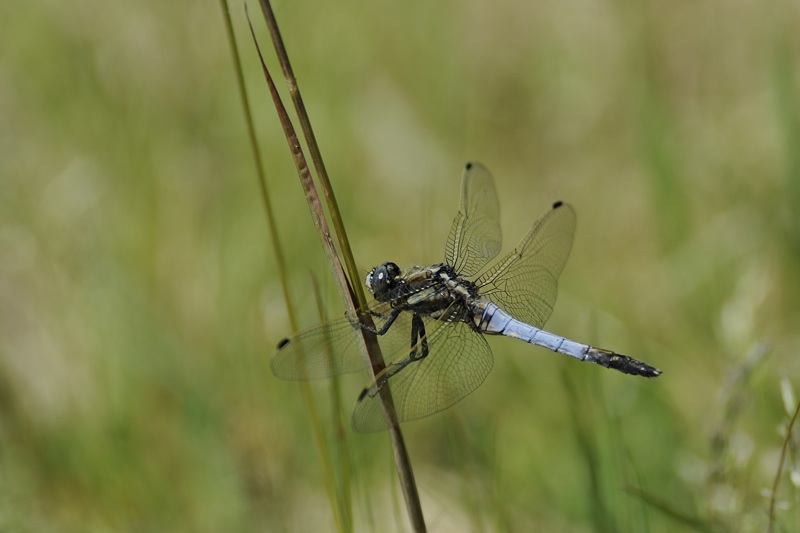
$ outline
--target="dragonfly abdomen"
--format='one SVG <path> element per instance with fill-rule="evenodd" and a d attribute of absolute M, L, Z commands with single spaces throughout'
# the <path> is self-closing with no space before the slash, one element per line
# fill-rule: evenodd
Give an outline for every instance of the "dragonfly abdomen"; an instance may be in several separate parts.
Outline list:
<path fill-rule="evenodd" d="M 586 355 L 589 350 L 590 346 L 572 341 L 561 336 L 553 334 L 515 319 L 510 315 L 492 303 L 486 303 L 479 326 L 480 330 L 488 334 L 496 334 L 518 339 L 528 343 L 543 347 L 555 352 L 570 356 L 583 361 L 587 359 Z"/>
<path fill-rule="evenodd" d="M 657 377 L 661 371 L 631 357 L 570 340 L 517 320 L 494 304 L 487 302 L 482 302 L 483 311 L 480 318 L 476 317 L 476 322 L 478 329 L 487 334 L 501 335 L 517 339 L 584 361 L 590 362 L 625 373 L 647 377 Z"/>

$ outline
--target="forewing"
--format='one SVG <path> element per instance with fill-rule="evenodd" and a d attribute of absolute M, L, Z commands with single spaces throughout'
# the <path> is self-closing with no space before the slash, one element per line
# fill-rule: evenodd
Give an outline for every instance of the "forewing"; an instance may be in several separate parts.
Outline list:
<path fill-rule="evenodd" d="M 531 229 L 514 250 L 476 280 L 480 295 L 487 298 L 516 318 L 536 327 L 542 328 L 552 312 L 557 294 L 557 281 L 571 250 L 576 222 L 574 210 L 567 204 L 558 202 L 536 222 Z"/>
<path fill-rule="evenodd" d="M 466 164 L 462 182 L 460 209 L 452 224 L 445 248 L 445 261 L 460 274 L 467 277 L 475 275 L 492 259 L 498 254 L 501 248 L 502 238 L 499 220 L 499 205 L 492 177 L 488 170 L 479 163 L 475 162 Z"/>
<path fill-rule="evenodd" d="M 429 354 L 426 358 L 412 363 L 390 378 L 388 383 L 399 422 L 425 417 L 452 406 L 475 390 L 484 380 L 493 366 L 493 358 L 490 348 L 482 335 L 474 331 L 464 322 L 439 322 L 426 318 L 426 330 L 428 334 Z M 356 431 L 362 433 L 381 431 L 388 428 L 382 412 L 381 400 L 374 380 L 360 396 L 353 413 L 353 426 Z"/>
<path fill-rule="evenodd" d="M 273 374 L 279 378 L 289 380 L 304 380 L 324 378 L 336 375 L 366 370 L 366 363 L 361 351 L 356 315 L 349 314 L 339 319 L 332 320 L 300 332 L 280 342 L 271 363 Z M 384 355 L 395 352 L 409 344 L 410 320 L 401 314 L 385 334 L 377 337 Z M 376 327 L 380 327 L 388 315 L 389 305 L 373 302 L 366 312 L 370 313 Z"/>

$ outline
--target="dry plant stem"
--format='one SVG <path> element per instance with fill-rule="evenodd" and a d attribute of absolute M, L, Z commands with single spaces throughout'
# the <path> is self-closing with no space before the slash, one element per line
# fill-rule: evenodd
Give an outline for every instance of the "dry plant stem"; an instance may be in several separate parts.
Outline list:
<path fill-rule="evenodd" d="M 330 232 L 308 167 L 298 139 L 261 54 L 251 25 L 250 29 L 259 55 L 260 62 L 293 158 L 312 216 L 313 221 L 319 232 L 322 244 L 341 295 L 351 310 L 361 307 L 355 300 L 352 286 L 348 283 L 330 236 Z M 388 423 L 395 461 L 410 521 L 414 530 L 418 532 L 426 531 L 424 520 L 411 464 L 400 428 L 396 417 L 388 386 L 381 389 L 382 408 Z M 359 330 L 361 340 L 369 357 L 373 375 L 383 369 L 384 365 L 376 336 L 364 330 Z M 262 10 L 270 28 L 278 29 L 271 8 L 266 0 L 261 0 Z M 371 323 L 370 316 L 362 316 L 361 319 Z M 282 51 L 285 57 L 285 49 L 281 46 L 277 51 Z M 280 37 L 273 34 L 273 42 Z M 352 254 L 348 254 L 353 265 Z M 295 89 L 297 83 L 291 82 Z M 360 294 L 364 294 L 357 285 Z M 361 304 L 365 303 L 362 296 Z"/>
<path fill-rule="evenodd" d="M 342 297 L 349 302 L 353 301 L 351 288 L 343 270 L 331 238 L 323 210 L 299 141 L 264 61 L 257 43 L 251 26 L 251 32 L 257 48 L 263 72 L 288 143 L 312 217 L 312 219 L 320 237 L 323 249 L 330 264 Z"/>
<path fill-rule="evenodd" d="M 277 272 L 290 324 L 293 330 L 297 330 L 297 323 L 288 287 L 284 257 L 278 233 L 262 161 L 259 150 L 248 97 L 245 87 L 242 68 L 229 11 L 226 0 L 219 0 L 231 52 L 246 124 L 250 146 L 254 156 L 262 200 L 272 243 L 273 252 L 275 256 Z M 335 522 L 339 531 L 348 531 L 342 521 L 344 517 L 340 516 L 335 494 L 333 494 L 334 480 L 333 468 L 329 459 L 325 452 L 325 445 L 322 433 L 322 425 L 313 400 L 309 383 L 300 383 L 301 392 L 310 417 L 316 447 L 323 468 Z"/>
<path fill-rule="evenodd" d="M 787 429 L 787 433 L 783 443 L 778 466 L 772 487 L 770 498 L 767 532 L 771 533 L 773 531 L 775 518 L 775 508 L 777 497 L 777 491 L 785 460 L 787 449 L 793 433 L 794 426 L 800 412 L 800 401 L 795 410 Z"/>
<path fill-rule="evenodd" d="M 342 254 L 351 280 L 358 280 L 358 272 L 340 214 L 332 186 L 315 136 L 295 77 L 269 0 L 260 0 L 261 5 L 274 47 L 291 97 L 294 104 L 309 151 L 327 201 L 332 222 L 342 250 Z M 366 303 L 365 296 L 360 283 L 354 281 L 353 285 L 356 295 L 356 300 L 362 305 Z"/>

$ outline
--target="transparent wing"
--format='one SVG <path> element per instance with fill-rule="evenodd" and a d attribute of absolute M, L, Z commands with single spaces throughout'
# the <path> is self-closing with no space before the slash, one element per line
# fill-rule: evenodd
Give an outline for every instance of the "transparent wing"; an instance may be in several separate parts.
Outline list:
<path fill-rule="evenodd" d="M 462 182 L 460 209 L 452 224 L 445 248 L 445 261 L 462 275 L 467 277 L 474 276 L 492 259 L 498 254 L 501 248 L 502 238 L 499 220 L 499 205 L 492 177 L 488 170 L 478 162 L 466 164 Z"/>
<path fill-rule="evenodd" d="M 429 354 L 426 358 L 411 363 L 388 380 L 398 421 L 406 421 L 425 417 L 452 406 L 475 390 L 484 380 L 493 366 L 492 353 L 484 337 L 464 322 L 441 322 L 431 319 L 424 319 L 429 345 Z M 374 380 L 362 393 L 353 412 L 353 428 L 362 433 L 381 431 L 387 428 L 376 383 Z M 409 347 L 405 348 L 405 356 L 409 351 Z"/>
<path fill-rule="evenodd" d="M 536 327 L 542 328 L 552 312 L 557 294 L 557 280 L 568 258 L 572 245 L 576 223 L 575 211 L 567 204 L 556 202 L 549 211 L 536 221 L 531 229 L 514 250 L 476 280 L 480 295 L 487 298 L 516 318 Z"/>
<path fill-rule="evenodd" d="M 271 363 L 273 374 L 279 378 L 289 380 L 304 380 L 324 378 L 335 375 L 366 370 L 366 362 L 361 352 L 356 314 L 349 314 L 341 318 L 332 320 L 300 332 L 280 342 Z M 382 351 L 385 355 L 400 351 L 404 347 L 408 351 L 410 342 L 410 318 L 401 313 L 386 333 L 377 337 Z M 367 309 L 379 329 L 388 316 L 390 305 L 374 302 Z"/>

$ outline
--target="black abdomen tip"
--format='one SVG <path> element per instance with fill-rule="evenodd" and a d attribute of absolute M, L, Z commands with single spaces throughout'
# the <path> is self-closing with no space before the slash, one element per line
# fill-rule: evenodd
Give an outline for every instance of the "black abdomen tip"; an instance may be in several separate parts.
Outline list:
<path fill-rule="evenodd" d="M 286 346 L 289 342 L 289 340 L 288 338 L 284 338 L 278 343 L 277 348 L 279 350 Z"/>
<path fill-rule="evenodd" d="M 553 203 L 552 208 L 555 209 L 560 208 L 563 204 L 563 202 L 561 201 L 555 201 L 557 202 Z"/>

